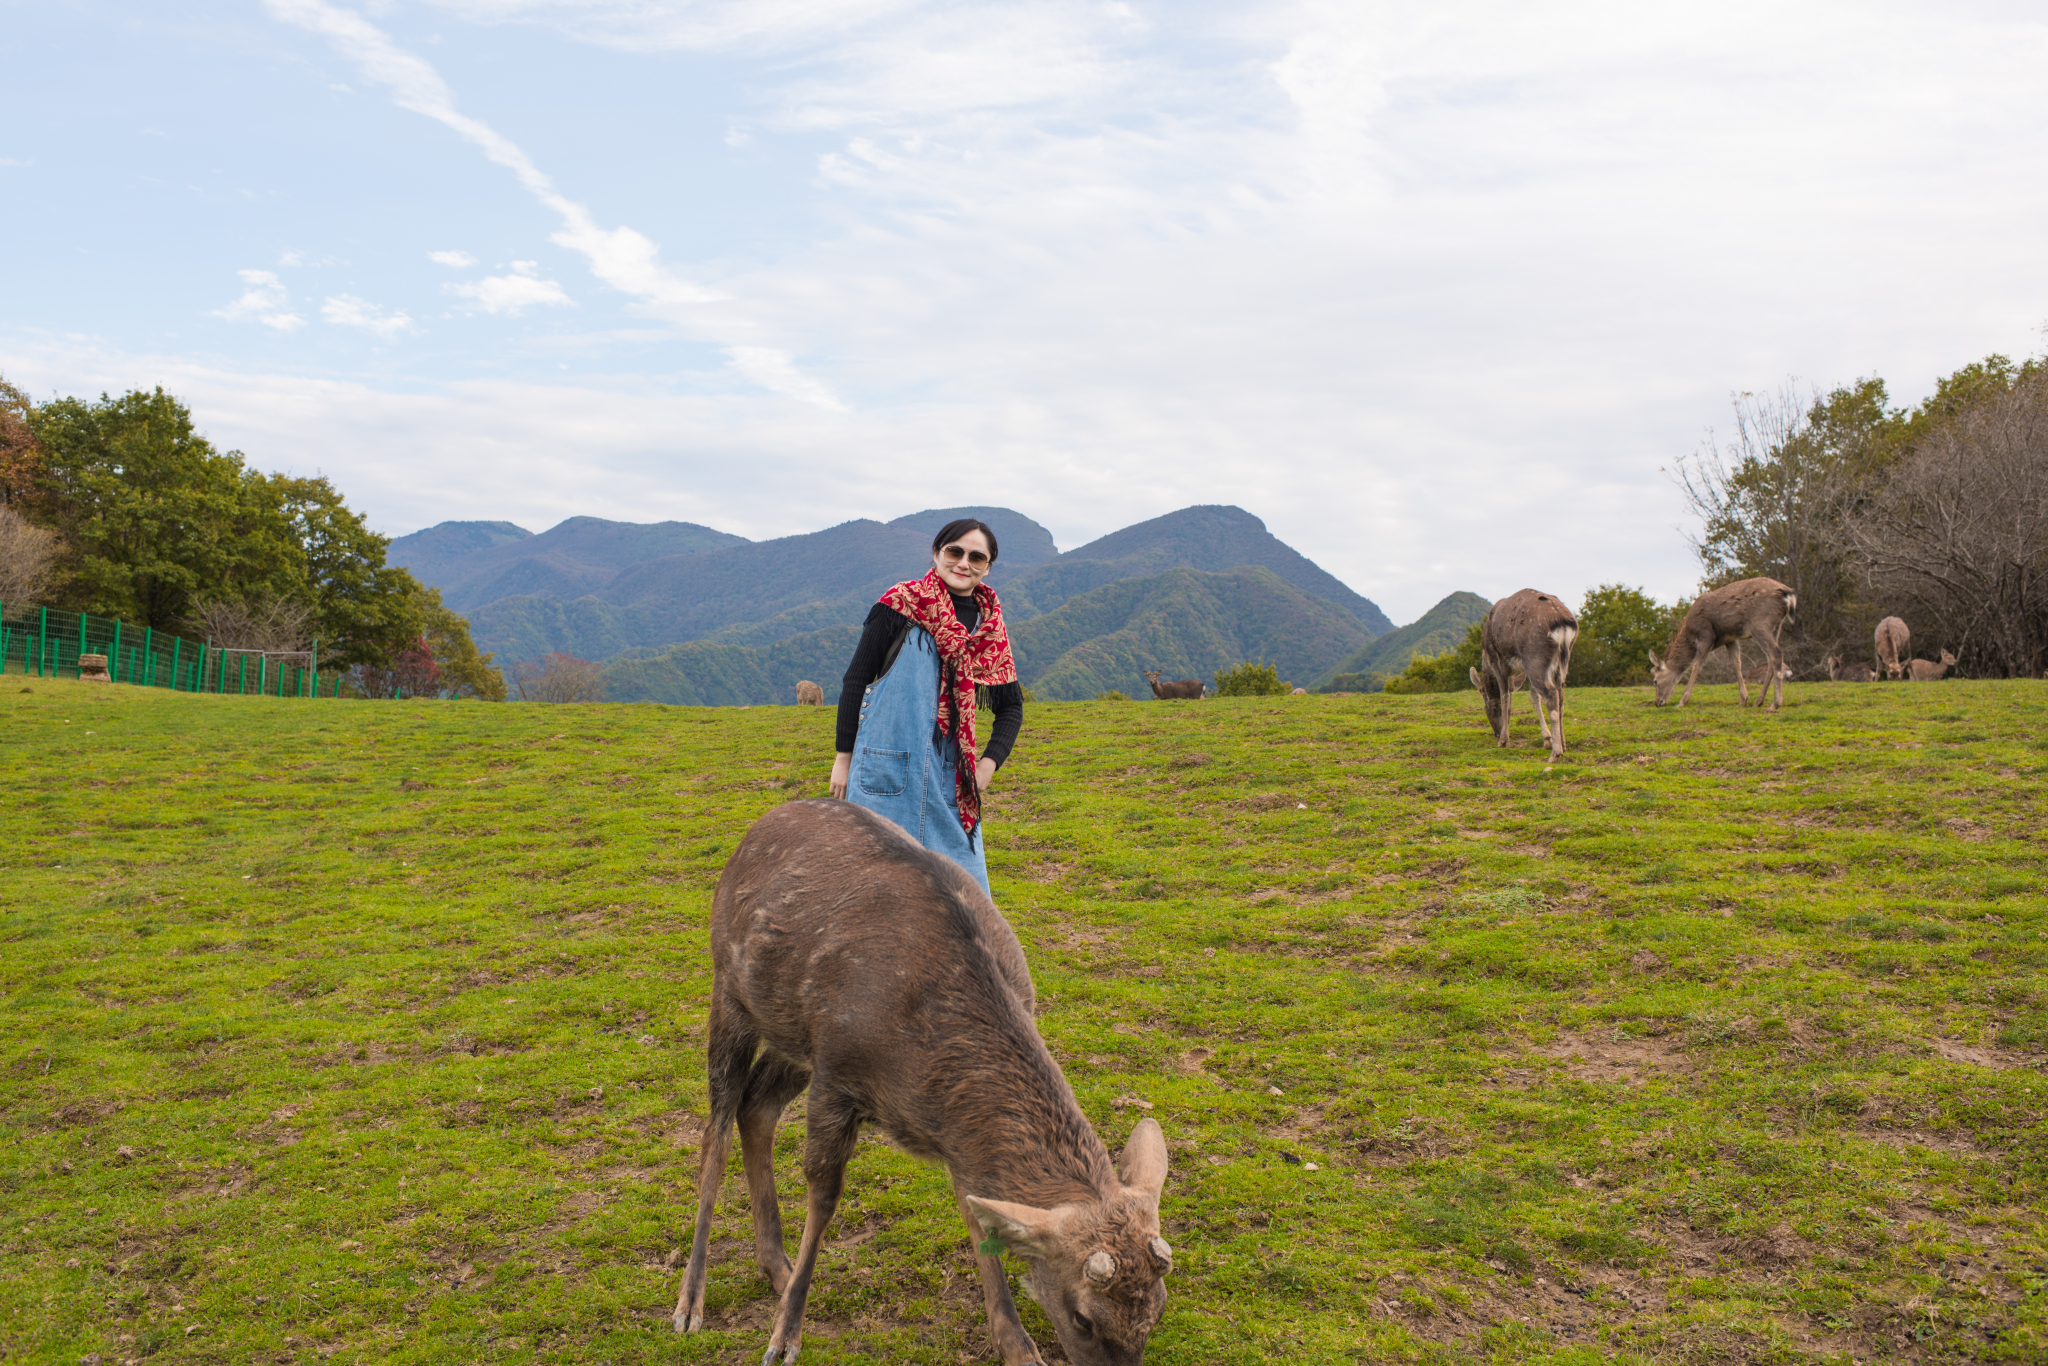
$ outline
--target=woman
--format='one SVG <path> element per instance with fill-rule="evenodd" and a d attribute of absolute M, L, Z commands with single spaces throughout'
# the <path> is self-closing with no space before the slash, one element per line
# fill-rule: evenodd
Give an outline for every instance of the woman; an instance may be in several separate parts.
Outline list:
<path fill-rule="evenodd" d="M 979 799 L 1013 745 L 1022 721 L 1022 695 L 997 594 L 983 582 L 997 556 L 997 537 L 985 523 L 969 517 L 946 524 L 932 542 L 933 568 L 924 577 L 892 586 L 870 611 L 859 645 L 843 678 L 830 791 L 895 821 L 923 845 L 955 860 L 989 890 Z M 977 754 L 977 688 L 984 689 L 994 718 L 987 748 Z"/>

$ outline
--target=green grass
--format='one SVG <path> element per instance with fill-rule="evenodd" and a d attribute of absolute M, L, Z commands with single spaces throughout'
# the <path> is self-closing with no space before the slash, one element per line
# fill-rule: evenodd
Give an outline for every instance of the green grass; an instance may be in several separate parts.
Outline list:
<path fill-rule="evenodd" d="M 1038 706 L 989 806 L 993 881 L 1032 958 L 1048 1038 L 1092 1119 L 1114 1146 L 1143 1112 L 1164 1124 L 1175 1158 L 1162 1211 L 1177 1266 L 1148 1362 L 2029 1361 L 2048 1353 L 2047 907 L 2042 868 L 2048 728 L 2038 683 L 1789 687 L 1783 713 L 1738 712 L 1726 687 L 1659 711 L 1641 690 L 1573 693 L 1570 755 L 1547 765 L 1525 716 L 1515 750 L 1493 749 L 1470 694 Z M 721 865 L 753 817 L 823 787 L 832 739 L 823 708 L 711 710 L 198 698 L 10 677 L 0 682 L 6 825 L 0 952 L 0 1360 L 755 1362 L 773 1304 L 752 1265 L 737 1163 L 720 1207 L 707 1334 L 679 1340 L 667 1328 L 694 1203 L 708 904 Z M 967 1244 L 940 1173 L 864 1143 L 813 1297 L 805 1361 L 947 1363 L 988 1359 Z M 797 1219 L 800 1107 L 779 1141 L 785 1210 Z"/>

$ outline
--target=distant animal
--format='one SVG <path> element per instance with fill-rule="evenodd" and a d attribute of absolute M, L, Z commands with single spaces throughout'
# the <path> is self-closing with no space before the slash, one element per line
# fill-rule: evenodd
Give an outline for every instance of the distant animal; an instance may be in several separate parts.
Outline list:
<path fill-rule="evenodd" d="M 1468 671 L 1480 695 L 1500 748 L 1508 746 L 1516 673 L 1526 679 L 1542 733 L 1554 761 L 1565 751 L 1563 723 L 1564 691 L 1578 626 L 1575 617 L 1559 598 L 1526 588 L 1496 603 L 1485 618 L 1481 633 L 1481 665 Z"/>
<path fill-rule="evenodd" d="M 1910 659 L 1910 632 L 1905 622 L 1897 616 L 1888 616 L 1878 623 L 1874 635 L 1876 654 L 1889 679 L 1900 679 L 1905 673 L 1904 661 Z"/>
<path fill-rule="evenodd" d="M 1825 661 L 1831 681 L 1846 682 L 1870 682 L 1876 680 L 1876 673 L 1869 665 L 1859 662 L 1845 664 L 1835 656 L 1829 656 Z"/>
<path fill-rule="evenodd" d="M 822 687 L 814 681 L 802 680 L 796 684 L 796 700 L 799 705 L 822 705 L 824 698 Z"/>
<path fill-rule="evenodd" d="M 1143 675 L 1152 688 L 1153 695 L 1156 700 L 1189 699 L 1202 700 L 1204 696 L 1204 685 L 1198 680 L 1191 679 L 1160 683 L 1160 670 L 1144 671 Z"/>
<path fill-rule="evenodd" d="M 1296 687 L 1292 689 L 1291 694 L 1297 696 L 1308 695 L 1308 690 L 1301 687 Z"/>
<path fill-rule="evenodd" d="M 1941 652 L 1940 663 L 1919 659 L 1909 660 L 1911 681 L 1936 681 L 1942 678 L 1950 668 L 1957 664 L 1957 656 L 1945 649 Z"/>
<path fill-rule="evenodd" d="M 763 1363 L 794 1362 L 817 1258 L 863 1123 L 873 1124 L 906 1152 L 945 1165 L 970 1236 L 995 1344 L 1010 1366 L 1042 1360 L 1014 1305 L 1001 1258 L 1005 1251 L 1025 1261 L 1024 1279 L 1073 1363 L 1136 1366 L 1163 1311 L 1173 1250 L 1160 1235 L 1159 1203 L 1169 1159 L 1159 1124 L 1141 1119 L 1114 1165 L 1034 1025 L 1034 990 L 1017 936 L 973 878 L 947 857 L 924 849 L 892 822 L 850 802 L 812 799 L 786 803 L 754 822 L 725 867 L 710 912 L 714 977 L 708 1023 L 709 1120 L 701 1149 L 696 1227 L 673 1321 L 679 1333 L 704 1328 L 709 1235 L 737 1122 L 755 1234 L 755 1258 L 780 1298 Z M 785 1105 L 807 1088 L 804 1171 L 809 1203 L 795 1263 L 785 1255 L 774 1172 L 774 1132 Z"/>
<path fill-rule="evenodd" d="M 1732 652 L 1742 704 L 1748 704 L 1748 684 L 1743 672 L 1740 644 L 1745 640 L 1756 640 L 1766 651 L 1767 684 L 1760 688 L 1758 706 L 1770 698 L 1773 711 L 1782 704 L 1783 664 L 1781 637 L 1784 626 L 1793 620 L 1797 605 L 1797 594 L 1785 584 L 1764 576 L 1731 583 L 1703 595 L 1692 604 L 1660 661 L 1654 653 L 1649 655 L 1658 706 L 1666 705 L 1682 674 L 1688 681 L 1678 704 L 1681 708 L 1690 697 L 1705 657 L 1726 645 Z"/>

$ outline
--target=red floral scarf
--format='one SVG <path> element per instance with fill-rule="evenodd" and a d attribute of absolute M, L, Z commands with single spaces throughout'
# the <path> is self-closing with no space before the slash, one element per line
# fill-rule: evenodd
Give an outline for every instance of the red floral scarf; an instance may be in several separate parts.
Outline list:
<path fill-rule="evenodd" d="M 999 601 L 988 584 L 977 585 L 973 593 L 981 609 L 977 626 L 971 633 L 955 616 L 949 590 L 934 568 L 921 579 L 899 583 L 885 592 L 878 600 L 932 635 L 942 665 L 936 720 L 937 735 L 954 737 L 957 749 L 956 792 L 961 824 L 971 840 L 980 821 L 980 802 L 977 778 L 976 686 L 1012 683 L 1018 678 Z M 954 715 L 960 717 L 957 732 L 951 723 Z"/>

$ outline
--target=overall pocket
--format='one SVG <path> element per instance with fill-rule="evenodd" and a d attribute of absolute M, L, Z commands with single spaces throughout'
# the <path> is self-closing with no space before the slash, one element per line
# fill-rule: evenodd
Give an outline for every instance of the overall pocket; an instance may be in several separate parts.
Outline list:
<path fill-rule="evenodd" d="M 910 752 L 863 747 L 859 764 L 858 785 L 863 792 L 878 796 L 899 796 L 907 790 Z"/>

